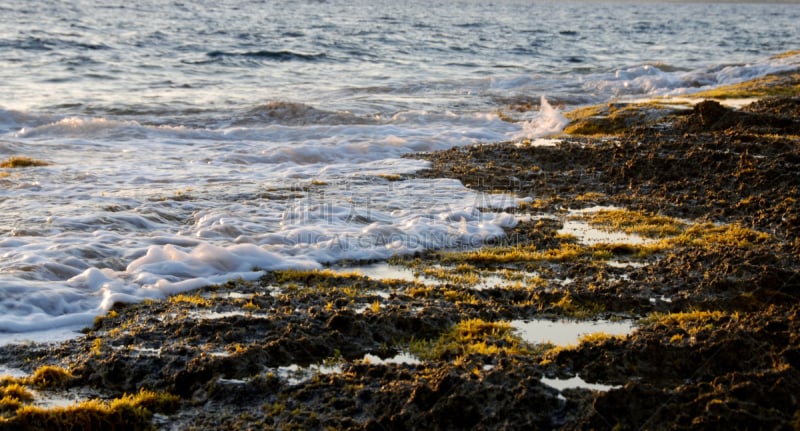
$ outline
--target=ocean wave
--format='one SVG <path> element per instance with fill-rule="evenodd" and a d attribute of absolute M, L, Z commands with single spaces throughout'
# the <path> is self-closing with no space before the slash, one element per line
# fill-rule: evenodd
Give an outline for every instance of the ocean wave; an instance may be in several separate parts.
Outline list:
<path fill-rule="evenodd" d="M 605 76 L 600 75 L 593 79 L 584 81 L 583 86 L 588 91 L 607 96 L 632 96 L 679 95 L 726 85 L 735 84 L 770 74 L 796 70 L 800 67 L 800 54 L 776 58 L 772 58 L 749 64 L 740 64 L 720 65 L 692 70 L 688 70 L 660 64 L 646 64 L 618 69 L 613 74 Z"/>
<path fill-rule="evenodd" d="M 20 153 L 20 145 L 16 144 L 16 143 L 0 140 L 0 154 L 6 155 L 9 154 L 16 154 Z"/>
<path fill-rule="evenodd" d="M 127 140 L 163 139 L 171 139 L 175 142 L 187 143 L 191 140 L 226 140 L 224 131 L 204 128 L 193 128 L 180 125 L 158 125 L 144 124 L 135 120 L 120 120 L 103 117 L 67 117 L 43 124 L 33 122 L 21 128 L 11 135 L 16 139 L 75 139 L 92 140 L 102 145 L 112 142 L 118 144 Z"/>
<path fill-rule="evenodd" d="M 319 110 L 302 104 L 278 103 L 258 107 L 218 122 L 234 123 L 217 129 L 185 127 L 178 125 L 149 125 L 130 120 L 116 120 L 99 117 L 69 117 L 39 126 L 24 127 L 11 135 L 15 140 L 48 143 L 57 151 L 67 151 L 66 144 L 93 145 L 99 149 L 113 145 L 117 150 L 130 152 L 143 165 L 140 169 L 171 163 L 172 146 L 203 147 L 204 162 L 190 157 L 185 161 L 194 163 L 201 162 L 197 169 L 208 163 L 217 163 L 243 165 L 292 163 L 301 165 L 318 164 L 361 163 L 394 158 L 413 152 L 431 151 L 480 142 L 494 142 L 508 139 L 520 126 L 502 121 L 497 114 L 482 114 L 460 115 L 453 113 L 403 112 L 381 119 L 359 117 L 348 113 Z"/>
<path fill-rule="evenodd" d="M 108 45 L 102 43 L 73 40 L 74 35 L 65 35 L 65 37 L 57 37 L 55 34 L 54 37 L 25 36 L 12 40 L 0 40 L 0 48 L 27 51 L 48 51 L 68 49 L 85 50 L 98 50 L 111 49 Z"/>
<path fill-rule="evenodd" d="M 134 121 L 124 121 L 110 120 L 103 118 L 90 118 L 68 117 L 49 124 L 27 128 L 23 128 L 13 135 L 18 138 L 30 138 L 49 137 L 56 136 L 66 138 L 84 138 L 91 137 L 106 136 L 112 133 L 117 137 L 121 137 L 126 134 L 136 134 L 137 130 L 143 128 L 140 124 Z"/>
<path fill-rule="evenodd" d="M 287 50 L 268 50 L 246 51 L 230 51 L 214 50 L 206 53 L 206 59 L 186 62 L 192 64 L 230 63 L 234 65 L 244 62 L 316 62 L 328 59 L 327 53 L 306 53 Z"/>
<path fill-rule="evenodd" d="M 256 125 L 279 124 L 293 126 L 299 126 L 315 124 L 343 125 L 348 124 L 375 124 L 375 117 L 358 116 L 346 111 L 330 111 L 316 108 L 306 104 L 282 101 L 273 101 L 253 108 L 235 117 L 231 124 L 235 127 Z"/>
<path fill-rule="evenodd" d="M 36 127 L 56 121 L 58 121 L 51 115 L 46 115 L 38 114 L 16 110 L 8 110 L 0 108 L 0 133 L 6 133 L 19 130 L 24 127 Z"/>

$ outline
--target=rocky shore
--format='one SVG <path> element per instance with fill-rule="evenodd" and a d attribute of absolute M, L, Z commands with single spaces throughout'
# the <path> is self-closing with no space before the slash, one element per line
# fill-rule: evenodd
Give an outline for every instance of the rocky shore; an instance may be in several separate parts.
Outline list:
<path fill-rule="evenodd" d="M 418 176 L 456 178 L 475 190 L 513 194 L 523 201 L 511 209 L 522 220 L 507 236 L 479 250 L 447 250 L 394 259 L 385 267 L 386 277 L 367 277 L 345 269 L 270 272 L 257 282 L 235 281 L 157 302 L 118 304 L 77 339 L 54 345 L 15 345 L 0 347 L 0 365 L 28 372 L 28 376 L 0 377 L 0 430 L 45 429 L 319 429 L 523 429 L 800 429 L 800 103 L 797 74 L 787 74 L 758 87 L 758 100 L 733 110 L 714 100 L 682 104 L 672 101 L 607 105 L 574 114 L 569 134 L 552 141 L 488 144 L 412 156 L 431 160 L 431 167 Z M 527 340 L 511 322 L 564 320 L 630 322 L 634 329 L 626 335 L 592 333 L 565 345 Z M 568 224 L 619 235 L 613 240 L 589 240 L 564 227 Z M 578 376 L 587 383 L 560 389 L 554 383 Z"/>

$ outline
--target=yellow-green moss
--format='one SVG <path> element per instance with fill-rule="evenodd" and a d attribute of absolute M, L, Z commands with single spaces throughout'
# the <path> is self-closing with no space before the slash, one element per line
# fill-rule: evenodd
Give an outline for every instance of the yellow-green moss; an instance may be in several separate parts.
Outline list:
<path fill-rule="evenodd" d="M 554 248 L 542 250 L 537 250 L 534 245 L 519 246 L 511 247 L 489 247 L 477 250 L 461 252 L 452 252 L 444 253 L 440 256 L 444 261 L 451 262 L 466 262 L 480 265 L 497 264 L 517 262 L 534 262 L 538 261 L 561 262 L 575 260 L 582 257 L 587 253 L 588 249 L 580 245 L 569 242 L 562 242 L 558 248 Z"/>
<path fill-rule="evenodd" d="M 506 322 L 488 322 L 481 319 L 469 319 L 459 322 L 437 339 L 432 341 L 422 340 L 413 340 L 410 344 L 410 351 L 421 359 L 430 360 L 448 360 L 474 354 L 484 355 L 511 354 L 531 354 L 527 344 L 519 336 L 515 334 L 510 324 Z"/>
<path fill-rule="evenodd" d="M 0 431 L 13 430 L 75 430 L 92 429 L 115 430 L 140 430 L 152 429 L 151 419 L 154 412 L 171 413 L 177 409 L 180 399 L 174 395 L 143 390 L 134 395 L 126 395 L 108 402 L 94 399 L 66 406 L 47 408 L 32 405 L 35 398 L 26 386 L 32 386 L 51 389 L 66 386 L 73 378 L 70 372 L 62 368 L 54 366 L 43 366 L 36 370 L 32 376 L 20 378 L 4 377 L 0 383 Z"/>
<path fill-rule="evenodd" d="M 73 378 L 72 374 L 67 370 L 61 367 L 46 365 L 37 369 L 32 376 L 24 379 L 24 383 L 27 384 L 40 387 L 65 387 Z"/>
<path fill-rule="evenodd" d="M 782 59 L 796 56 L 800 56 L 800 50 L 792 50 L 774 55 L 769 58 L 773 59 Z"/>
<path fill-rule="evenodd" d="M 33 396 L 29 390 L 22 385 L 18 383 L 11 383 L 4 386 L 0 386 L 0 398 L 6 398 L 6 397 L 17 400 L 21 402 L 29 402 L 33 401 Z"/>
<path fill-rule="evenodd" d="M 91 350 L 92 354 L 96 356 L 101 356 L 102 352 L 103 343 L 101 338 L 95 338 L 93 342 L 92 341 L 92 346 Z"/>
<path fill-rule="evenodd" d="M 700 223 L 691 226 L 680 235 L 670 240 L 671 244 L 678 245 L 710 246 L 717 245 L 732 246 L 744 248 L 768 241 L 772 237 L 768 234 L 753 230 L 736 223 L 732 224 L 718 225 L 710 223 Z"/>
<path fill-rule="evenodd" d="M 623 103 L 591 106 L 578 108 L 564 114 L 572 122 L 564 129 L 564 133 L 576 135 L 616 135 L 633 126 L 646 124 L 657 120 L 673 112 L 673 109 L 654 101 L 645 103 Z"/>
<path fill-rule="evenodd" d="M 419 271 L 427 276 L 455 283 L 469 285 L 481 280 L 477 270 L 471 272 L 472 268 L 508 264 L 522 264 L 529 268 L 534 264 L 547 262 L 556 263 L 580 260 L 601 261 L 612 259 L 616 256 L 624 255 L 632 259 L 644 259 L 653 255 L 688 246 L 712 247 L 721 246 L 748 247 L 771 240 L 771 235 L 735 224 L 717 225 L 710 223 L 700 223 L 690 224 L 674 218 L 644 212 L 620 209 L 591 212 L 578 216 L 586 220 L 595 228 L 611 232 L 620 231 L 660 240 L 640 243 L 615 243 L 579 244 L 573 235 L 554 235 L 555 239 L 559 240 L 558 246 L 539 250 L 536 244 L 486 247 L 475 250 L 438 253 L 439 262 L 460 265 L 462 269 L 456 271 L 439 268 L 424 268 Z"/>
<path fill-rule="evenodd" d="M 702 331 L 714 330 L 715 322 L 728 318 L 736 320 L 739 318 L 738 313 L 729 313 L 722 311 L 703 311 L 696 311 L 673 313 L 652 313 L 639 322 L 643 325 L 661 325 L 679 328 L 689 335 L 693 336 Z M 673 335 L 669 341 L 672 343 L 680 341 L 683 337 L 678 338 Z"/>
<path fill-rule="evenodd" d="M 577 302 L 568 291 L 559 300 L 551 304 L 562 315 L 583 319 L 596 316 L 605 311 L 605 307 L 601 304 L 592 302 Z"/>
<path fill-rule="evenodd" d="M 21 401 L 15 398 L 9 397 L 0 398 L 0 430 L 3 430 L 7 428 L 4 424 L 6 418 L 10 417 L 18 410 L 24 405 Z"/>
<path fill-rule="evenodd" d="M 98 429 L 107 430 L 148 430 L 153 428 L 151 421 L 154 412 L 171 413 L 178 408 L 179 398 L 170 394 L 157 393 L 144 390 L 135 395 L 126 395 L 108 402 L 94 399 L 62 407 L 46 408 L 30 405 L 19 405 L 12 411 L 7 407 L 14 403 L 7 404 L 0 400 L 0 410 L 3 414 L 0 420 L 0 430 L 78 430 Z"/>
<path fill-rule="evenodd" d="M 558 199 L 536 199 L 529 202 L 525 201 L 520 201 L 518 204 L 518 208 L 520 211 L 537 212 L 543 212 L 550 209 Z"/>
<path fill-rule="evenodd" d="M 800 72 L 796 71 L 768 75 L 736 84 L 716 88 L 692 94 L 691 97 L 701 98 L 726 99 L 753 98 L 760 98 L 774 96 L 780 96 L 793 97 L 800 93 Z"/>
<path fill-rule="evenodd" d="M 588 192 L 581 194 L 577 195 L 574 199 L 579 202 L 594 202 L 602 199 L 606 197 L 606 195 L 602 193 L 596 192 Z"/>
<path fill-rule="evenodd" d="M 477 305 L 479 302 L 475 296 L 469 292 L 464 290 L 454 289 L 446 289 L 442 292 L 444 299 L 454 303 L 464 303 Z"/>
<path fill-rule="evenodd" d="M 586 216 L 590 225 L 596 228 L 611 232 L 612 231 L 620 231 L 630 234 L 636 234 L 650 238 L 663 238 L 680 234 L 684 231 L 686 224 L 674 218 L 646 213 L 642 211 L 633 211 L 622 209 L 604 210 L 588 213 Z"/>
<path fill-rule="evenodd" d="M 41 160 L 37 160 L 29 157 L 21 156 L 13 156 L 1 162 L 0 163 L 0 168 L 18 168 L 33 167 L 46 166 L 50 163 Z"/>
<path fill-rule="evenodd" d="M 656 254 L 661 253 L 673 248 L 673 246 L 668 239 L 652 243 L 641 244 L 619 243 L 600 243 L 592 245 L 590 248 L 593 258 L 600 260 L 607 260 L 620 255 L 625 255 L 632 259 L 644 259 Z"/>
<path fill-rule="evenodd" d="M 578 339 L 578 343 L 581 344 L 599 345 L 604 343 L 609 340 L 620 337 L 603 332 L 594 332 L 581 335 Z"/>
<path fill-rule="evenodd" d="M 168 297 L 168 302 L 175 304 L 189 304 L 194 305 L 198 307 L 208 307 L 211 305 L 211 301 L 197 294 L 193 295 L 181 294 L 176 295 Z"/>
<path fill-rule="evenodd" d="M 356 272 L 340 273 L 328 269 L 320 270 L 298 270 L 291 269 L 287 270 L 274 271 L 278 283 L 286 283 L 299 282 L 319 284 L 324 285 L 323 287 L 328 287 L 331 285 L 341 284 L 346 282 L 363 279 L 363 275 Z"/>
<path fill-rule="evenodd" d="M 255 311 L 260 309 L 260 307 L 258 304 L 254 303 L 252 299 L 251 299 L 243 305 L 242 308 L 248 311 Z"/>
<path fill-rule="evenodd" d="M 439 267 L 422 268 L 422 273 L 425 277 L 432 278 L 456 284 L 469 286 L 479 284 L 482 280 L 479 274 L 473 269 L 466 272 L 463 268 L 464 266 L 471 267 L 470 265 L 461 264 L 462 268 L 460 271 L 457 267 L 455 270 Z"/>
<path fill-rule="evenodd" d="M 374 314 L 379 314 L 381 310 L 381 304 L 379 300 L 376 300 L 370 305 L 369 310 Z"/>

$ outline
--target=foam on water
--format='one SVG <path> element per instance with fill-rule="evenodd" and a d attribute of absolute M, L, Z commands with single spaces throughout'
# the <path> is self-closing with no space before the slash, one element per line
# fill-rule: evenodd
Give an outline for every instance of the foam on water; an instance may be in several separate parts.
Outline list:
<path fill-rule="evenodd" d="M 514 136 L 515 139 L 525 139 L 532 140 L 556 134 L 560 132 L 565 128 L 569 121 L 561 112 L 555 109 L 542 95 L 540 105 L 539 116 L 532 120 L 523 123 L 521 132 Z"/>
<path fill-rule="evenodd" d="M 77 160 L 86 146 L 103 146 L 104 134 L 119 127 L 136 127 L 160 134 L 159 128 L 66 120 L 33 129 L 43 133 L 18 132 L 14 137 L 32 145 L 50 146 L 48 161 L 52 166 L 22 170 L 4 179 L 9 186 L 6 190 L 13 201 L 0 216 L 10 228 L 0 240 L 3 270 L 0 276 L 0 332 L 20 332 L 86 325 L 117 302 L 133 302 L 148 298 L 159 298 L 236 278 L 257 279 L 266 270 L 293 268 L 311 269 L 342 260 L 376 260 L 433 248 L 473 247 L 503 235 L 503 229 L 517 223 L 510 214 L 480 212 L 478 208 L 515 208 L 516 199 L 507 195 L 483 195 L 467 190 L 459 181 L 449 179 L 389 181 L 379 175 L 411 173 L 426 164 L 409 159 L 392 159 L 395 149 L 362 151 L 364 161 L 344 161 L 352 153 L 330 150 L 336 162 L 322 163 L 307 158 L 310 151 L 301 150 L 293 161 L 282 163 L 248 159 L 246 155 L 256 144 L 270 145 L 269 141 L 254 142 L 217 140 L 201 149 L 209 163 L 178 163 L 179 153 L 193 158 L 193 142 L 171 143 L 161 135 L 154 142 L 113 140 L 119 148 L 104 148 L 127 158 L 124 165 L 104 151 L 81 165 Z M 53 145 L 47 135 L 62 139 L 65 132 L 73 144 Z M 235 161 L 220 160 L 236 148 L 244 155 Z M 114 169 L 131 163 L 137 168 L 123 171 Z M 12 196 L 15 186 L 25 190 Z"/>
<path fill-rule="evenodd" d="M 678 70 L 665 70 L 655 65 L 643 65 L 620 69 L 598 80 L 585 82 L 584 86 L 588 90 L 621 96 L 661 95 L 676 96 L 726 85 L 730 85 L 739 83 L 769 74 L 795 70 L 800 66 L 800 56 L 789 56 L 788 57 L 770 58 L 756 63 L 728 65 L 684 71 Z"/>

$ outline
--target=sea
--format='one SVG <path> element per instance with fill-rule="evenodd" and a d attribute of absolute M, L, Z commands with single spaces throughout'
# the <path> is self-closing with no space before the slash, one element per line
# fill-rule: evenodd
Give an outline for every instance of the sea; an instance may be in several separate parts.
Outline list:
<path fill-rule="evenodd" d="M 800 48 L 800 3 L 737 3 L 486 0 L 194 0 L 190 1 L 136 0 L 0 0 L 0 161 L 25 156 L 48 163 L 44 166 L 0 170 L 0 344 L 67 338 L 118 303 L 156 299 L 233 279 L 253 280 L 270 270 L 380 261 L 427 250 L 477 248 L 517 222 L 513 209 L 524 196 L 477 193 L 455 179 L 417 179 L 413 174 L 429 165 L 404 155 L 468 145 L 547 138 L 565 127 L 564 111 L 583 105 L 687 94 L 800 67 L 800 53 L 779 55 Z"/>

